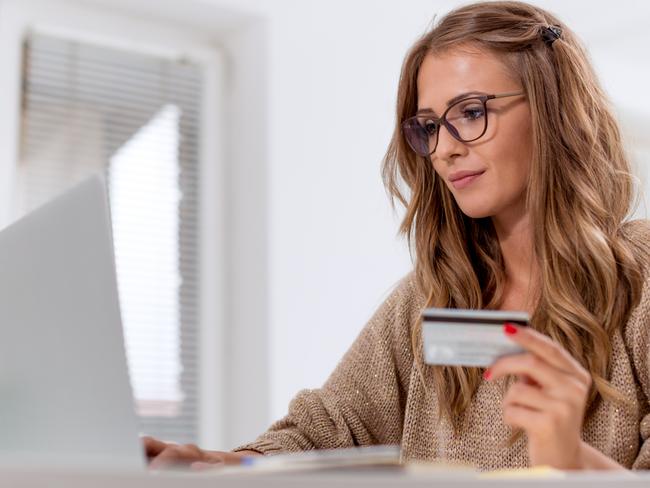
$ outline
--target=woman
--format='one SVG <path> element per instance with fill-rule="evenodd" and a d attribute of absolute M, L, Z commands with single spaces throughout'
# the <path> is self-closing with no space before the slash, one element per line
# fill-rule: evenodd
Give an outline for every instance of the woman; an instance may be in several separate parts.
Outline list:
<path fill-rule="evenodd" d="M 546 465 L 562 469 L 650 469 L 650 413 L 649 334 L 650 290 L 643 284 L 649 257 L 649 228 L 645 222 L 624 222 L 631 206 L 632 178 L 616 122 L 584 52 L 574 34 L 554 16 L 537 7 L 517 2 L 474 3 L 451 12 L 413 45 L 404 62 L 398 92 L 397 125 L 384 162 L 383 173 L 388 190 L 407 208 L 401 228 L 414 250 L 414 272 L 404 278 L 371 319 L 321 390 L 301 391 L 289 406 L 289 413 L 254 442 L 231 453 L 207 452 L 195 446 L 174 446 L 151 439 L 145 441 L 153 466 L 179 460 L 215 463 L 236 461 L 241 455 L 377 444 L 401 444 L 404 459 L 444 459 L 471 463 L 482 469 Z M 528 352 L 499 360 L 488 369 L 426 366 L 422 361 L 419 313 L 430 306 L 481 309 L 527 310 L 532 316 L 530 329 L 504 324 L 504 333 Z"/>

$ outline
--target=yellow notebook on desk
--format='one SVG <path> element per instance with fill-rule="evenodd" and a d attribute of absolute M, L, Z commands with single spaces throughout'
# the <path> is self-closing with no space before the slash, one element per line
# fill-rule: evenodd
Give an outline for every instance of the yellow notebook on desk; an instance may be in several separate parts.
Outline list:
<path fill-rule="evenodd" d="M 553 468 L 548 466 L 537 466 L 539 467 L 516 469 L 509 469 L 497 470 L 483 473 L 478 477 L 484 479 L 507 478 L 515 479 L 538 478 L 563 478 L 566 476 L 565 472 Z"/>

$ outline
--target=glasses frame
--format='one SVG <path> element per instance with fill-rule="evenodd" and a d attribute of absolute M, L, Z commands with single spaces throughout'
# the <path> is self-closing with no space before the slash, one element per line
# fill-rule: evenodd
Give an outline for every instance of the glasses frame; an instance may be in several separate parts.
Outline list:
<path fill-rule="evenodd" d="M 436 138 L 433 150 L 426 154 L 418 151 L 411 143 L 406 133 L 406 128 L 408 124 L 418 124 L 418 119 L 426 114 L 415 115 L 404 120 L 401 125 L 403 135 L 410 148 L 417 154 L 424 157 L 428 157 L 432 155 L 437 148 L 441 126 L 444 126 L 454 139 L 464 143 L 472 142 L 480 138 L 486 133 L 488 125 L 487 108 L 487 100 L 523 95 L 526 93 L 520 90 L 519 92 L 510 92 L 498 94 L 470 95 L 455 102 L 448 106 L 440 118 L 430 117 L 431 120 L 438 125 L 435 135 Z M 483 131 L 477 137 L 467 140 L 461 138 L 456 129 L 446 118 L 447 113 L 455 106 L 468 100 L 479 100 L 482 102 L 485 115 L 485 122 Z"/>

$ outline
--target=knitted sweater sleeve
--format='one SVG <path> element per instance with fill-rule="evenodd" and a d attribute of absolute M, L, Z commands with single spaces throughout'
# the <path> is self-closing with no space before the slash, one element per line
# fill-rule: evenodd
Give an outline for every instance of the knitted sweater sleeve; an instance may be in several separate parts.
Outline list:
<path fill-rule="evenodd" d="M 641 301 L 634 311 L 626 331 L 626 343 L 631 355 L 634 371 L 637 381 L 641 408 L 639 412 L 639 437 L 641 444 L 638 454 L 632 466 L 633 469 L 650 469 L 650 279 L 645 280 Z"/>
<path fill-rule="evenodd" d="M 414 278 L 412 273 L 404 278 L 373 315 L 325 383 L 320 389 L 301 390 L 290 403 L 287 415 L 275 423 L 254 442 L 239 447 L 234 450 L 252 450 L 265 454 L 316 449 L 327 449 L 377 444 L 399 444 L 401 440 L 405 405 L 411 369 L 413 362 L 410 341 L 411 322 L 419 315 L 419 308 L 415 305 Z"/>
<path fill-rule="evenodd" d="M 639 436 L 640 448 L 636 458 L 632 465 L 632 469 L 650 469 L 650 220 L 636 220 L 626 224 L 625 231 L 629 239 L 635 243 L 639 250 L 638 255 L 645 279 L 640 300 L 632 312 L 624 333 L 625 344 L 631 359 L 636 382 L 640 408 L 638 412 L 639 422 Z"/>

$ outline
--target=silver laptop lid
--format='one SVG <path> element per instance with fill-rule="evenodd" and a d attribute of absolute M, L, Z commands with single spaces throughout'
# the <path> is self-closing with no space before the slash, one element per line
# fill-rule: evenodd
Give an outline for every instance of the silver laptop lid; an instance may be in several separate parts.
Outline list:
<path fill-rule="evenodd" d="M 0 235 L 0 457 L 3 463 L 38 465 L 140 469 L 144 467 L 144 456 L 137 433 L 137 422 L 127 370 L 117 291 L 109 211 L 104 181 L 98 176 L 87 180 L 3 230 Z"/>

